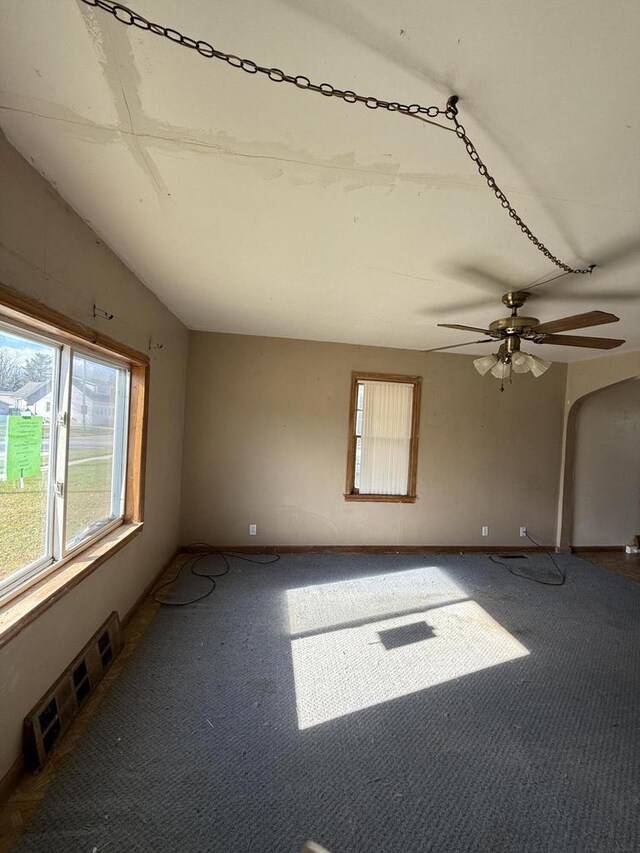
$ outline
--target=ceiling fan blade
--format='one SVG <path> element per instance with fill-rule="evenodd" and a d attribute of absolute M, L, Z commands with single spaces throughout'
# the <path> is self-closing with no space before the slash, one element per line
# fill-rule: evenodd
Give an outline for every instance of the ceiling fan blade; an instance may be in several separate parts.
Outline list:
<path fill-rule="evenodd" d="M 596 310 L 540 324 L 534 328 L 536 332 L 547 333 L 552 333 L 561 332 L 615 322 L 619 321 L 619 318 L 613 314 Z"/>
<path fill-rule="evenodd" d="M 460 330 L 478 332 L 493 338 L 499 338 L 501 337 L 500 333 L 490 330 L 474 327 L 464 325 L 454 324 L 443 324 L 441 323 L 437 326 L 441 327 Z"/>
<path fill-rule="evenodd" d="M 432 352 L 450 349 L 472 345 L 490 342 L 494 342 L 494 338 L 489 338 L 485 339 L 481 339 L 476 341 L 472 341 L 455 345 L 444 346 L 421 351 L 422 352 Z"/>
<path fill-rule="evenodd" d="M 625 343 L 625 340 L 584 336 L 546 334 L 544 340 L 539 343 L 547 344 L 604 349 L 610 349 L 615 348 Z"/>

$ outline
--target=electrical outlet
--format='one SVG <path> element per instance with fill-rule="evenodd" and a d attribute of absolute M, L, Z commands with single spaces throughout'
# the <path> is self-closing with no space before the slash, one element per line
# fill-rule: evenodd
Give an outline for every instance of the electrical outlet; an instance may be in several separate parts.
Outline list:
<path fill-rule="evenodd" d="M 249 526 L 249 535 L 253 536 L 257 535 L 257 525 L 253 523 L 252 522 Z"/>
<path fill-rule="evenodd" d="M 489 535 L 489 527 L 485 525 L 486 526 L 482 526 L 481 533 L 482 536 L 485 537 Z"/>
<path fill-rule="evenodd" d="M 520 534 L 519 534 L 521 538 L 526 538 L 527 536 L 527 527 L 525 526 L 520 526 Z"/>

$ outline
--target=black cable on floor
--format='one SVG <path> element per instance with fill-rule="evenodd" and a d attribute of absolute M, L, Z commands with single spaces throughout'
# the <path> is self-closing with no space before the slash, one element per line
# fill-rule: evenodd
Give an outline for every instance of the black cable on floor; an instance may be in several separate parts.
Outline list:
<path fill-rule="evenodd" d="M 176 607 L 186 606 L 201 601 L 210 595 L 216 588 L 216 579 L 228 574 L 231 567 L 228 558 L 233 558 L 259 565 L 266 565 L 276 562 L 280 559 L 279 553 L 268 559 L 254 559 L 235 552 L 224 552 L 209 544 L 197 542 L 185 547 L 201 546 L 208 548 L 207 552 L 189 557 L 185 560 L 173 578 L 158 585 L 153 592 L 153 600 L 162 605 Z M 158 595 L 159 591 L 174 584 L 181 575 L 185 568 L 190 565 L 191 575 L 209 580 L 211 585 L 204 594 L 185 601 L 171 601 Z M 195 570 L 201 561 L 208 557 L 216 557 L 220 559 L 224 566 L 223 570 L 217 573 L 209 573 Z"/>
<path fill-rule="evenodd" d="M 566 581 L 566 574 L 557 562 L 551 552 L 535 540 L 526 532 L 526 537 L 534 544 L 538 547 L 543 549 L 543 551 L 550 559 L 559 575 L 560 579 L 553 581 L 547 581 L 517 572 L 512 567 L 500 560 L 493 557 L 493 555 L 489 555 L 489 559 L 493 562 L 502 566 L 508 570 L 514 576 L 534 582 L 542 585 L 559 586 L 564 585 Z"/>

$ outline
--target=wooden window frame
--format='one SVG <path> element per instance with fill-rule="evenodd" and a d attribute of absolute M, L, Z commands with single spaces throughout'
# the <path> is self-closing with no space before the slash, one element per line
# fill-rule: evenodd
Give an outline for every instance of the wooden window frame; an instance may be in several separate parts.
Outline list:
<path fill-rule="evenodd" d="M 0 603 L 0 645 L 20 627 L 25 624 L 119 549 L 142 529 L 144 511 L 149 379 L 149 357 L 39 302 L 0 284 L 0 318 L 7 321 L 18 330 L 42 335 L 59 344 L 68 345 L 126 366 L 130 373 L 129 408 L 127 432 L 124 512 L 119 526 L 110 525 L 104 534 L 43 569 L 42 573 L 36 575 Z M 19 614 L 19 626 L 11 615 Z"/>
<path fill-rule="evenodd" d="M 369 502 L 413 503 L 416 501 L 417 467 L 422 377 L 405 375 L 373 373 L 352 372 L 350 398 L 346 485 L 344 497 L 346 501 Z M 357 436 L 355 431 L 358 381 L 375 381 L 392 383 L 411 384 L 413 388 L 413 397 L 407 495 L 390 495 L 354 493 L 356 443 Z"/>

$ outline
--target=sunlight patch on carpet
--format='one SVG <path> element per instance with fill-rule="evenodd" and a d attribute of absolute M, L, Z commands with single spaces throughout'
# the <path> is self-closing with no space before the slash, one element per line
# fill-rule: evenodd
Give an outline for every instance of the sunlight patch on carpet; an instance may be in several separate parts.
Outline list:
<path fill-rule="evenodd" d="M 288 591 L 289 615 L 293 635 L 291 646 L 299 730 L 305 729 L 528 655 L 529 651 L 474 601 L 465 598 L 464 592 L 436 567 L 421 569 Z"/>
<path fill-rule="evenodd" d="M 408 610 L 420 611 L 430 607 L 454 600 L 468 598 L 467 594 L 439 568 L 433 566 L 298 588 L 287 590 L 287 604 L 291 636 L 318 631 L 363 620 L 392 616 Z"/>

